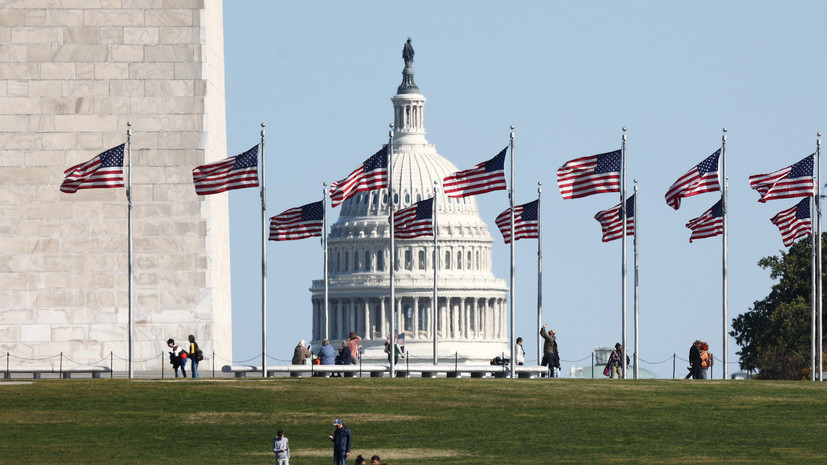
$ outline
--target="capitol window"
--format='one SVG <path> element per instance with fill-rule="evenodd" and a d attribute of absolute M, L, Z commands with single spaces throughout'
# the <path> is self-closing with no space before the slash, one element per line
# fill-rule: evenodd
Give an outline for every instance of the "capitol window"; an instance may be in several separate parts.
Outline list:
<path fill-rule="evenodd" d="M 459 251 L 457 253 L 457 262 L 456 266 L 458 270 L 461 269 L 462 269 L 462 253 L 463 252 Z"/>
<path fill-rule="evenodd" d="M 412 253 L 410 249 L 409 249 L 405 251 L 405 269 L 408 270 L 412 270 Z"/>
<path fill-rule="evenodd" d="M 369 251 L 365 251 L 364 258 L 364 263 L 365 271 L 371 271 L 371 254 Z"/>
<path fill-rule="evenodd" d="M 473 268 L 472 261 L 472 254 L 470 250 L 469 252 L 468 250 L 467 255 L 466 265 L 468 269 L 472 269 Z"/>
<path fill-rule="evenodd" d="M 377 271 L 384 271 L 384 260 L 383 253 L 382 251 L 378 251 L 377 253 L 376 251 L 376 267 Z"/>
<path fill-rule="evenodd" d="M 426 268 L 426 255 L 424 250 L 420 250 L 418 254 L 419 260 L 419 267 L 417 267 L 421 270 L 425 270 Z"/>
<path fill-rule="evenodd" d="M 450 251 L 446 251 L 445 254 L 445 269 L 447 270 L 451 269 L 451 253 Z"/>
<path fill-rule="evenodd" d="M 347 272 L 349 268 L 349 252 L 346 251 L 344 254 L 344 262 L 343 271 Z"/>

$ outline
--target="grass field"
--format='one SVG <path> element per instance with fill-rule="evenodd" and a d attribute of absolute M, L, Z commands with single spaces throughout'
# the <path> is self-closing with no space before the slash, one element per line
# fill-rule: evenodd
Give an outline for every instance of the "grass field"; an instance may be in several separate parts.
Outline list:
<path fill-rule="evenodd" d="M 292 449 L 291 465 L 331 464 L 333 420 L 341 417 L 354 435 L 352 456 L 379 454 L 387 464 L 527 464 L 564 463 L 706 464 L 827 463 L 827 385 L 809 382 L 719 381 L 673 381 L 449 379 L 343 379 L 277 378 L 233 380 L 41 380 L 28 384 L 0 383 L 0 464 L 273 464 L 272 439 L 277 429 L 284 428 Z"/>

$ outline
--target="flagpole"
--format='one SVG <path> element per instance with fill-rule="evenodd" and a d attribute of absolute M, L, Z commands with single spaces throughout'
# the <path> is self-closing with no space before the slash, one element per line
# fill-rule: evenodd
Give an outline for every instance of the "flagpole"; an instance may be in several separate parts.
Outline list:
<path fill-rule="evenodd" d="M 394 272 L 395 264 L 394 215 L 394 204 L 392 184 L 392 177 L 393 173 L 392 162 L 393 147 L 392 144 L 394 133 L 393 129 L 394 125 L 390 124 L 389 138 L 387 154 L 388 168 L 388 177 L 389 213 L 390 259 L 389 258 L 390 278 L 390 336 L 389 345 L 390 355 L 389 359 L 390 367 L 390 378 L 396 377 L 395 349 L 396 351 L 396 316 Z"/>
<path fill-rule="evenodd" d="M 817 302 L 818 320 L 818 375 L 819 381 L 823 381 L 823 337 L 822 304 L 823 297 L 822 288 L 822 227 L 821 220 L 822 214 L 821 210 L 820 183 L 820 166 L 821 132 L 818 133 L 816 156 L 816 193 L 815 198 L 817 214 L 817 266 L 818 288 Z"/>
<path fill-rule="evenodd" d="M 131 192 L 132 168 L 131 137 L 132 133 L 131 128 L 132 123 L 127 121 L 127 140 L 128 164 L 127 187 L 126 191 L 128 207 L 128 375 L 129 379 L 133 379 L 133 286 L 133 277 L 134 273 L 133 266 L 133 208 Z"/>
<path fill-rule="evenodd" d="M 627 128 L 623 127 L 621 155 L 621 191 L 620 195 L 621 207 L 622 229 L 621 237 L 622 241 L 622 307 L 622 351 L 621 358 L 623 379 L 626 379 L 627 373 L 626 359 L 627 349 L 627 310 L 626 293 L 627 289 L 626 282 L 627 278 L 626 261 L 626 233 L 627 225 L 625 195 L 626 157 L 626 134 Z"/>
<path fill-rule="evenodd" d="M 638 203 L 638 180 L 634 178 L 634 194 L 633 211 L 635 224 L 633 241 L 634 255 L 634 336 L 635 340 L 634 355 L 634 371 L 633 373 L 634 379 L 639 379 L 639 265 L 638 242 L 640 229 Z"/>
<path fill-rule="evenodd" d="M 329 339 L 329 322 L 328 291 L 329 287 L 328 274 L 328 255 L 327 232 L 327 184 L 326 181 L 323 185 L 323 234 L 322 238 L 323 254 L 323 260 L 324 290 L 323 297 L 324 301 L 323 306 L 324 313 L 323 318 L 324 331 L 323 332 L 323 339 Z"/>
<path fill-rule="evenodd" d="M 728 181 L 726 173 L 726 135 L 727 129 L 723 127 L 721 155 L 722 169 L 722 239 L 722 307 L 723 345 L 722 343 L 723 356 L 722 379 L 726 380 L 728 376 L 728 269 L 728 207 L 727 203 Z"/>
<path fill-rule="evenodd" d="M 432 310 L 433 308 L 433 317 L 432 321 L 433 329 L 433 364 L 438 366 L 438 287 L 437 283 L 438 273 L 438 262 L 439 258 L 437 237 L 438 233 L 437 216 L 437 190 L 438 181 L 434 180 L 434 197 L 432 207 L 432 223 L 434 244 L 433 263 L 434 274 L 433 295 Z"/>
<path fill-rule="evenodd" d="M 515 226 L 514 209 L 515 205 L 514 196 L 514 168 L 515 164 L 514 159 L 514 132 L 515 127 L 512 124 L 510 135 L 511 166 L 509 198 L 510 202 L 510 229 L 511 233 L 510 250 L 510 334 L 509 342 L 510 346 L 510 377 L 515 379 L 515 361 L 514 357 L 515 341 L 515 264 Z"/>
<path fill-rule="evenodd" d="M 538 249 L 537 253 L 538 259 L 538 272 L 537 305 L 537 329 L 535 333 L 537 338 L 537 341 L 538 365 L 542 358 L 542 345 L 541 345 L 539 333 L 542 327 L 543 312 L 542 311 L 542 227 L 542 207 L 541 201 L 542 187 L 542 182 L 538 182 L 538 242 Z"/>
<path fill-rule="evenodd" d="M 816 199 L 817 195 L 815 192 L 810 203 L 811 229 L 811 365 L 811 381 L 816 381 L 816 328 L 817 324 L 816 319 L 817 306 L 816 299 L 817 290 L 818 286 L 816 278 L 816 229 L 812 226 L 816 221 Z"/>
<path fill-rule="evenodd" d="M 262 295 L 262 377 L 267 377 L 267 330 L 266 307 L 267 300 L 266 287 L 267 282 L 266 275 L 267 268 L 266 263 L 267 218 L 266 218 L 265 159 L 265 123 L 261 123 L 260 162 L 261 162 L 260 184 L 261 210 L 262 238 L 262 289 L 261 287 Z"/>

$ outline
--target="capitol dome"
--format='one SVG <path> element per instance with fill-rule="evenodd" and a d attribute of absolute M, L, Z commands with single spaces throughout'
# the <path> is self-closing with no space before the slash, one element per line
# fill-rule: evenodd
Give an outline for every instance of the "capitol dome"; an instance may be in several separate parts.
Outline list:
<path fill-rule="evenodd" d="M 436 218 L 437 224 L 438 356 L 443 359 L 480 362 L 509 353 L 508 341 L 506 285 L 504 280 L 495 278 L 491 270 L 492 237 L 479 215 L 475 196 L 457 199 L 445 196 L 441 191 L 442 179 L 459 170 L 456 166 L 437 152 L 434 145 L 426 141 L 423 114 L 425 99 L 413 81 L 412 54 L 409 41 L 402 82 L 392 100 L 394 111 L 394 129 L 391 170 L 392 200 L 385 189 L 359 193 L 342 203 L 338 221 L 331 226 L 328 238 L 328 315 L 324 308 L 323 280 L 314 280 L 311 288 L 313 307 L 313 344 L 319 346 L 322 339 L 329 339 L 335 348 L 352 331 L 363 337 L 366 359 L 385 359 L 384 343 L 390 336 L 390 280 L 389 201 L 394 201 L 394 212 L 433 197 L 436 185 Z M 395 239 L 396 265 L 394 272 L 398 333 L 404 333 L 407 352 L 412 361 L 433 360 L 433 339 L 434 241 L 432 235 L 411 239 Z"/>

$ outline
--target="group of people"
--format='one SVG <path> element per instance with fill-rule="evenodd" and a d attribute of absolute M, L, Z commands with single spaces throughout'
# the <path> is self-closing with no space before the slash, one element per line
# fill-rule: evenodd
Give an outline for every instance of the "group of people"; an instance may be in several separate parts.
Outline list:
<path fill-rule="evenodd" d="M 709 351 L 709 344 L 696 339 L 690 348 L 689 353 L 689 361 L 690 365 L 688 368 L 689 372 L 685 378 L 686 379 L 708 379 L 708 368 L 713 366 L 714 360 L 713 356 Z"/>
<path fill-rule="evenodd" d="M 191 372 L 192 378 L 199 378 L 198 367 L 199 362 L 203 360 L 203 353 L 200 349 L 195 339 L 194 335 L 188 335 L 188 342 L 184 345 L 179 345 L 171 338 L 167 340 L 167 345 L 170 349 L 169 356 L 170 362 L 174 370 L 176 379 L 179 375 L 179 369 L 183 377 L 187 378 L 186 367 L 189 360 L 191 363 Z"/>
<path fill-rule="evenodd" d="M 305 340 L 301 340 L 295 348 L 291 364 L 298 365 L 314 363 L 321 365 L 357 365 L 364 348 L 360 343 L 363 339 L 354 332 L 350 332 L 348 338 L 342 341 L 341 348 L 336 351 L 330 344 L 329 339 L 324 339 L 321 346 L 315 355 L 307 344 Z M 397 336 L 394 341 L 393 347 L 394 363 L 398 363 L 400 355 L 404 356 L 404 347 Z M 388 357 L 389 364 L 391 357 L 391 349 L 389 341 L 385 341 L 385 346 L 384 350 Z"/>
<path fill-rule="evenodd" d="M 363 348 L 360 344 L 362 338 L 354 332 L 350 332 L 348 339 L 342 341 L 342 345 L 338 352 L 331 346 L 328 339 L 324 339 L 318 353 L 314 355 L 305 340 L 301 340 L 294 350 L 294 354 L 291 363 L 295 365 L 309 364 L 314 362 L 321 365 L 353 365 L 358 364 L 360 352 Z"/>
<path fill-rule="evenodd" d="M 351 432 L 341 419 L 336 419 L 333 424 L 335 428 L 333 434 L 327 437 L 333 442 L 334 465 L 347 465 L 347 460 L 350 455 L 351 447 Z M 284 435 L 284 431 L 280 429 L 277 433 L 276 437 L 273 441 L 273 452 L 275 453 L 276 465 L 289 465 L 290 452 L 289 441 Z M 385 465 L 378 455 L 372 455 L 370 465 Z M 355 465 L 367 465 L 367 461 L 361 454 L 355 458 Z"/>

